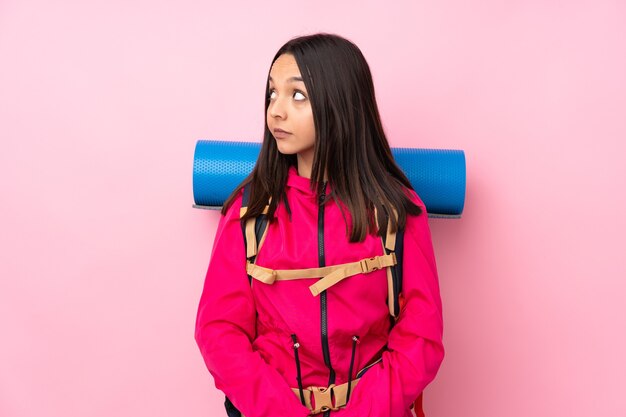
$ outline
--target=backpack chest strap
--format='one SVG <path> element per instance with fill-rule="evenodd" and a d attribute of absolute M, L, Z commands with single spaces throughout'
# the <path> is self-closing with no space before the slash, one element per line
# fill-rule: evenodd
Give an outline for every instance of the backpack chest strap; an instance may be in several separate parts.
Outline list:
<path fill-rule="evenodd" d="M 248 274 L 254 278 L 267 284 L 272 284 L 277 280 L 289 280 L 314 278 L 323 277 L 308 288 L 314 296 L 315 296 L 346 278 L 361 273 L 368 273 L 380 269 L 393 266 L 397 263 L 395 253 L 366 258 L 353 262 L 323 267 L 303 269 L 275 270 L 257 265 L 247 260 L 246 270 Z"/>
<path fill-rule="evenodd" d="M 329 410 L 338 410 L 346 406 L 348 399 L 347 395 L 348 391 L 348 383 L 338 385 L 332 384 L 327 387 L 319 387 L 311 386 L 304 389 L 303 394 L 305 401 L 305 406 L 310 410 L 312 415 L 319 414 Z M 360 379 L 351 380 L 352 389 L 356 386 Z M 292 388 L 293 392 L 299 397 L 299 388 Z"/>

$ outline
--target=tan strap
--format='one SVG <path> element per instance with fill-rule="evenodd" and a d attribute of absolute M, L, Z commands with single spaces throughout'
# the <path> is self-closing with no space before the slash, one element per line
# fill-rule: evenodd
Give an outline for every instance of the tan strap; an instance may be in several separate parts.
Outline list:
<path fill-rule="evenodd" d="M 246 251 L 246 257 L 249 258 L 257 254 L 264 240 L 265 235 L 267 232 L 268 227 L 265 228 L 264 233 L 259 243 L 260 243 L 258 249 L 257 246 L 255 228 L 256 218 L 250 218 L 246 221 L 245 232 L 247 246 Z M 246 212 L 248 207 L 241 207 L 240 212 L 240 219 Z M 267 214 L 270 205 L 266 205 L 262 213 L 263 214 Z"/>
<path fill-rule="evenodd" d="M 248 274 L 258 280 L 267 284 L 272 284 L 277 280 L 286 280 L 303 279 L 324 277 L 309 287 L 314 296 L 327 289 L 346 278 L 361 273 L 368 273 L 376 270 L 395 265 L 397 263 L 395 253 L 367 258 L 353 262 L 317 268 L 281 270 L 275 270 L 257 265 L 248 261 L 246 268 Z"/>
<path fill-rule="evenodd" d="M 393 276 L 390 267 L 387 271 L 388 294 L 387 298 L 388 300 L 388 304 L 390 315 L 395 318 L 395 302 L 394 297 L 393 280 Z"/>
<path fill-rule="evenodd" d="M 353 263 L 343 264 L 346 266 L 340 267 L 309 287 L 313 295 L 316 296 L 320 293 L 346 278 L 361 273 L 368 273 L 376 270 L 395 265 L 397 262 L 394 252 L 393 254 L 372 257 L 363 259 Z"/>
<path fill-rule="evenodd" d="M 257 254 L 257 245 L 255 231 L 255 226 L 256 218 L 251 218 L 246 221 L 245 233 L 247 246 L 247 250 L 246 257 L 249 258 Z"/>
<path fill-rule="evenodd" d="M 248 208 L 247 206 L 240 208 L 240 218 L 247 212 Z M 269 204 L 268 206 L 267 204 L 262 212 L 262 214 L 267 214 L 269 208 Z"/>
<path fill-rule="evenodd" d="M 383 246 L 390 250 L 395 250 L 396 238 L 396 233 L 391 231 L 391 219 L 388 219 L 387 224 L 386 244 Z M 377 209 L 378 208 L 374 207 L 374 216 L 377 228 L 379 227 L 377 213 Z M 393 214 L 396 220 L 396 222 L 398 218 L 398 214 L 396 209 L 392 207 Z M 382 236 L 381 239 L 382 241 Z"/>
<path fill-rule="evenodd" d="M 248 261 L 246 268 L 248 274 L 258 280 L 271 285 L 277 280 L 307 279 L 320 277 L 321 279 L 309 287 L 311 292 L 315 296 L 346 278 L 361 273 L 368 273 L 386 267 L 390 267 L 398 264 L 394 252 L 386 255 L 386 249 L 395 250 L 396 234 L 391 232 L 391 220 L 387 221 L 387 233 L 383 249 L 384 255 L 367 258 L 354 262 L 324 267 L 302 269 L 280 270 L 274 270 L 260 266 Z M 248 259 L 258 254 L 260 248 L 263 244 L 269 227 L 266 227 L 257 247 L 255 228 L 256 218 L 247 219 L 245 228 L 246 242 L 247 242 L 246 255 Z M 393 283 L 391 269 L 387 269 L 389 307 L 390 312 L 394 312 Z M 376 207 L 374 207 L 374 214 L 377 228 L 379 227 Z M 247 207 L 242 207 L 240 211 L 240 218 L 247 211 Z M 269 205 L 264 208 L 263 214 L 268 213 Z M 397 217 L 397 210 L 392 207 L 393 215 Z"/>
<path fill-rule="evenodd" d="M 395 232 L 391 233 L 391 223 L 389 220 L 388 223 L 386 241 L 386 248 L 390 250 L 395 250 L 396 242 L 396 234 Z M 397 222 L 398 217 L 397 210 L 394 208 L 392 208 L 393 214 Z"/>
<path fill-rule="evenodd" d="M 384 241 L 381 235 L 381 243 L 383 247 L 383 253 L 386 253 L 387 249 L 395 251 L 391 253 L 395 255 L 396 233 L 391 233 L 391 222 L 388 218 L 387 227 L 387 235 Z M 393 285 L 393 277 L 392 273 L 391 268 L 388 268 L 386 272 L 387 273 L 388 291 L 388 304 L 390 315 L 395 318 L 395 305 Z M 377 228 L 379 227 L 378 220 L 377 211 L 376 207 L 374 208 L 376 224 Z M 392 208 L 394 215 L 397 221 L 398 216 L 396 208 Z"/>
<path fill-rule="evenodd" d="M 303 389 L 303 393 L 305 401 L 305 406 L 313 412 L 310 414 L 318 414 L 330 410 L 337 411 L 340 407 L 344 407 L 347 404 L 348 382 L 338 385 L 332 384 L 327 387 L 319 387 L 311 386 Z M 351 380 L 351 391 L 356 386 L 360 379 Z M 298 398 L 300 398 L 300 392 L 299 388 L 291 388 Z M 334 397 L 334 404 L 332 400 Z"/>

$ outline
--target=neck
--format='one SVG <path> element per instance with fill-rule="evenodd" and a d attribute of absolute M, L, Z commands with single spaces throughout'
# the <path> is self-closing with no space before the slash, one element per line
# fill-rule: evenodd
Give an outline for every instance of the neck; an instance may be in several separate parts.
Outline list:
<path fill-rule="evenodd" d="M 305 178 L 311 179 L 312 168 L 313 156 L 313 152 L 309 152 L 305 155 L 298 153 L 297 156 L 297 167 L 298 175 Z M 326 182 L 327 180 L 327 173 L 325 172 L 323 181 Z"/>
<path fill-rule="evenodd" d="M 297 154 L 297 165 L 298 175 L 302 177 L 310 179 L 312 170 L 312 156 L 313 156 L 311 152 L 307 152 L 306 156 L 300 153 Z"/>

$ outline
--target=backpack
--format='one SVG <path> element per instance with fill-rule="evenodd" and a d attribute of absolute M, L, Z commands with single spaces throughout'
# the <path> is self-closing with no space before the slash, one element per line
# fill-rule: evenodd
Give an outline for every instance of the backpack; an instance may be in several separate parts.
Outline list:
<path fill-rule="evenodd" d="M 387 302 L 390 314 L 390 328 L 394 325 L 398 318 L 404 304 L 402 293 L 402 268 L 404 229 L 400 227 L 396 233 L 390 233 L 391 222 L 387 221 L 387 233 L 381 236 L 384 256 L 368 258 L 342 266 L 362 264 L 363 272 L 369 272 L 387 266 L 388 290 L 388 297 Z M 254 278 L 271 284 L 277 278 L 275 272 L 289 272 L 294 271 L 296 275 L 302 275 L 303 271 L 318 270 L 313 268 L 307 270 L 273 271 L 256 266 L 254 262 L 266 235 L 268 221 L 266 215 L 270 206 L 268 204 L 260 215 L 241 223 L 246 253 L 248 277 L 251 286 Z M 247 211 L 250 195 L 251 183 L 247 183 L 243 189 L 243 196 L 240 217 Z M 229 417 L 242 416 L 227 397 L 225 397 L 225 407 Z M 419 412 L 418 417 L 423 416 L 421 403 L 424 394 L 420 394 L 411 408 Z M 324 286 L 317 289 L 318 293 L 328 287 Z M 378 227 L 377 211 L 375 210 L 376 223 Z M 336 268 L 338 266 L 332 266 L 318 269 Z M 362 272 L 353 270 L 351 274 Z M 293 279 L 288 276 L 282 279 Z M 394 209 L 394 214 L 398 215 Z"/>

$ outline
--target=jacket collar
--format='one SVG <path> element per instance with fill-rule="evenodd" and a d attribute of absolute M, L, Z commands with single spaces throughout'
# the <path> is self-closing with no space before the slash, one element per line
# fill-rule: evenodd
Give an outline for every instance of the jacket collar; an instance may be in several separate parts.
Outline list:
<path fill-rule="evenodd" d="M 308 194 L 313 195 L 315 194 L 315 191 L 311 191 L 311 179 L 304 177 L 300 176 L 295 165 L 291 165 L 289 168 L 287 180 L 287 185 L 294 188 L 298 189 Z M 330 187 L 327 183 L 326 188 L 327 194 L 330 190 Z"/>

